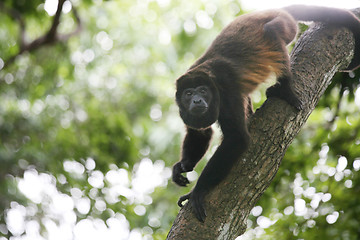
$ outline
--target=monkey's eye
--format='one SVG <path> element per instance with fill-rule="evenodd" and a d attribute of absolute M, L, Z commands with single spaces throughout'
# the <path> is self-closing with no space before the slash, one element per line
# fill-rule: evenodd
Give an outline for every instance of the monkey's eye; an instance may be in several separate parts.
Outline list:
<path fill-rule="evenodd" d="M 208 88 L 204 86 L 201 86 L 196 89 L 198 93 L 200 93 L 202 95 L 207 95 L 208 91 Z"/>
<path fill-rule="evenodd" d="M 193 94 L 193 92 L 189 90 L 188 90 L 184 92 L 184 95 L 188 97 L 192 96 Z"/>
<path fill-rule="evenodd" d="M 200 93 L 202 94 L 206 94 L 207 93 L 206 89 L 200 89 Z"/>

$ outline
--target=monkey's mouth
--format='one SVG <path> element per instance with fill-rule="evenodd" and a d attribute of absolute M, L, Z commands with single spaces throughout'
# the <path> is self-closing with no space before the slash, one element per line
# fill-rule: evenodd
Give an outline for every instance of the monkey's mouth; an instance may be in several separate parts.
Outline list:
<path fill-rule="evenodd" d="M 198 107 L 194 107 L 192 108 L 190 113 L 193 115 L 197 116 L 205 114 L 208 110 L 208 107 L 204 106 L 196 106 Z"/>

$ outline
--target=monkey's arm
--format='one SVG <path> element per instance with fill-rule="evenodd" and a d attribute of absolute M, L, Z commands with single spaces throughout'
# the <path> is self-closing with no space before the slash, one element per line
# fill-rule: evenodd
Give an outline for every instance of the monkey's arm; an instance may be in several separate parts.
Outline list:
<path fill-rule="evenodd" d="M 224 112 L 224 117 L 220 118 L 219 121 L 224 137 L 223 141 L 204 169 L 198 180 L 196 185 L 192 191 L 192 192 L 179 198 L 178 204 L 181 208 L 184 200 L 188 199 L 196 216 L 199 221 L 204 222 L 206 216 L 206 212 L 204 206 L 204 201 L 206 194 L 224 179 L 240 156 L 248 147 L 250 137 L 246 126 L 244 113 L 246 109 L 239 107 L 244 104 L 238 104 L 236 111 L 231 111 L 231 107 L 227 108 L 228 114 Z"/>
<path fill-rule="evenodd" d="M 172 178 L 175 183 L 181 186 L 185 186 L 190 183 L 187 178 L 182 175 L 182 173 L 192 171 L 197 163 L 203 156 L 207 150 L 212 136 L 213 131 L 210 127 L 204 130 L 198 130 L 192 129 L 188 127 L 187 129 L 187 133 L 184 140 L 182 150 L 182 156 L 180 161 L 174 165 Z"/>

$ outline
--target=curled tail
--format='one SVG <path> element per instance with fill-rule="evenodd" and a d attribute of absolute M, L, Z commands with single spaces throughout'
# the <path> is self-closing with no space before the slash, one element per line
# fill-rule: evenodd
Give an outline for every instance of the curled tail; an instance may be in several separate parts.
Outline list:
<path fill-rule="evenodd" d="M 348 28 L 354 35 L 355 41 L 355 46 L 354 55 L 352 60 L 349 66 L 344 70 L 351 71 L 357 69 L 360 65 L 360 20 L 351 12 L 347 10 L 327 7 L 314 6 L 298 5 L 292 5 L 283 9 L 297 20 L 302 21 L 312 21 L 328 23 L 335 26 L 339 26 Z"/>

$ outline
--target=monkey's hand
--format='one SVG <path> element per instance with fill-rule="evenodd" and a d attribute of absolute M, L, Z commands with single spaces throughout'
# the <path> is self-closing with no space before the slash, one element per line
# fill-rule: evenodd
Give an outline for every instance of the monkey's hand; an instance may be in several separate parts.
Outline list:
<path fill-rule="evenodd" d="M 190 183 L 188 179 L 182 175 L 182 173 L 187 172 L 182 165 L 182 164 L 180 161 L 173 166 L 173 171 L 172 178 L 173 182 L 174 182 L 180 186 L 186 186 Z"/>
<path fill-rule="evenodd" d="M 207 192 L 203 190 L 196 191 L 196 187 L 193 191 L 179 198 L 178 203 L 179 207 L 183 207 L 183 201 L 188 200 L 188 201 L 191 206 L 192 210 L 194 213 L 196 217 L 200 222 L 204 223 L 206 216 L 207 216 L 206 211 L 204 207 L 204 202 L 205 196 Z"/>

